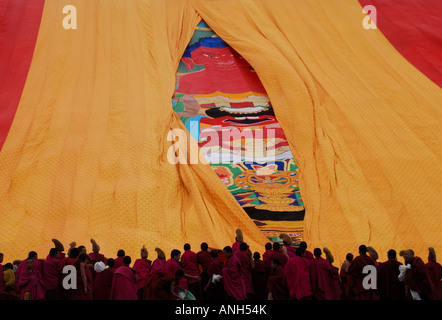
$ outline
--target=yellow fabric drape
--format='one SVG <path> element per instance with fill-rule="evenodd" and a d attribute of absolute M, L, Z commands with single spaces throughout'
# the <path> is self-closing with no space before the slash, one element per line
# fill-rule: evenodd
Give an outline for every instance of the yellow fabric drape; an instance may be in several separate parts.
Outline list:
<path fill-rule="evenodd" d="M 150 252 L 152 260 L 156 258 L 153 250 L 157 245 L 167 253 L 176 248 L 181 250 L 184 243 L 189 242 L 194 250 L 198 250 L 201 242 L 206 241 L 210 246 L 221 248 L 234 242 L 236 228 L 241 228 L 248 243 L 256 249 L 263 247 L 266 239 L 218 178 L 209 165 L 171 165 L 167 159 L 167 151 L 173 142 L 166 140 L 169 129 L 185 128 L 173 111 L 171 101 L 175 86 L 175 76 L 179 61 L 200 19 L 193 8 L 184 1 L 89 0 L 49 1 L 45 3 L 42 21 L 31 67 L 14 122 L 0 156 L 0 223 L 2 227 L 0 250 L 8 260 L 25 258 L 29 250 L 36 250 L 44 259 L 52 246 L 51 238 L 57 238 L 64 244 L 66 251 L 71 240 L 91 250 L 90 238 L 95 238 L 106 256 L 115 257 L 118 249 L 123 249 L 135 259 L 144 243 Z M 77 10 L 77 30 L 65 30 L 62 26 L 64 5 L 74 5 Z"/>
<path fill-rule="evenodd" d="M 304 229 L 309 248 L 329 246 L 336 260 L 343 261 L 347 252 L 357 253 L 359 244 L 372 245 L 378 252 L 381 260 L 386 259 L 386 252 L 392 248 L 398 250 L 410 248 L 426 259 L 428 245 L 442 250 L 442 199 L 440 195 L 442 191 L 442 91 L 417 70 L 398 53 L 378 30 L 364 30 L 362 8 L 357 1 L 325 0 L 290 1 L 286 0 L 266 1 L 210 1 L 196 0 L 192 2 L 198 12 L 214 31 L 245 58 L 257 72 L 268 93 L 278 119 L 288 139 L 296 162 L 300 169 L 300 190 L 306 210 Z"/>
<path fill-rule="evenodd" d="M 66 245 L 71 241 L 87 245 L 90 237 L 95 238 L 106 255 L 113 256 L 120 247 L 135 256 L 144 243 L 151 251 L 156 245 L 168 250 L 189 242 L 195 247 L 205 240 L 213 247 L 232 244 L 235 229 L 240 226 L 253 250 L 261 250 L 266 240 L 222 184 L 208 165 L 170 165 L 165 154 L 172 143 L 165 140 L 170 128 L 184 128 L 172 110 L 170 99 L 173 93 L 178 62 L 200 18 L 252 65 L 266 89 L 300 171 L 300 190 L 306 210 L 305 231 L 309 248 L 328 246 L 338 262 L 349 252 L 356 254 L 359 244 L 372 245 L 384 260 L 388 249 L 413 248 L 419 256 L 425 256 L 428 245 L 441 251 L 442 161 L 442 94 L 440 89 L 412 66 L 391 46 L 379 30 L 364 30 L 362 9 L 357 1 L 324 0 L 286 1 L 281 0 L 109 1 L 48 1 L 45 5 L 42 23 L 32 64 L 20 104 L 9 135 L 0 154 L 0 195 L 1 249 L 7 259 L 24 257 L 29 250 L 49 250 L 51 238 L 58 238 Z M 61 26 L 63 5 L 76 5 L 78 17 L 78 30 L 64 30 Z"/>

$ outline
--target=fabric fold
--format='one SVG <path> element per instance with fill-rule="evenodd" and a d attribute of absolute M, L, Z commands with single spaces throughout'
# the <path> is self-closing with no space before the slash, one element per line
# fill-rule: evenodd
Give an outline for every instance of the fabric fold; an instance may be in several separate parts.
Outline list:
<path fill-rule="evenodd" d="M 167 1 L 72 1 L 46 2 L 34 56 L 18 110 L 7 140 L 0 154 L 0 220 L 2 225 L 8 226 L 2 234 L 2 252 L 9 257 L 25 256 L 30 246 L 37 252 L 50 250 L 52 237 L 66 243 L 87 244 L 92 237 L 100 242 L 102 252 L 110 257 L 123 247 L 127 254 L 137 255 L 141 243 L 149 247 L 160 247 L 167 253 L 187 242 L 197 246 L 203 241 L 220 248 L 234 242 L 235 230 L 241 228 L 248 243 L 257 249 L 263 246 L 266 239 L 219 180 L 209 165 L 199 163 L 193 165 L 168 163 L 167 152 L 174 142 L 166 140 L 170 129 L 185 129 L 173 111 L 171 101 L 175 85 L 175 73 L 181 56 L 200 18 L 186 1 L 171 0 Z M 77 30 L 65 30 L 62 26 L 62 8 L 67 4 L 76 6 L 78 21 Z"/>

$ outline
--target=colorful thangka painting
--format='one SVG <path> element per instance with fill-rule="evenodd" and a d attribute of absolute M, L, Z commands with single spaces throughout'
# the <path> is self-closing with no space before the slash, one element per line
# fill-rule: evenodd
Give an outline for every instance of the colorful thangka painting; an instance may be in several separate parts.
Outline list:
<path fill-rule="evenodd" d="M 302 222 L 305 212 L 298 184 L 298 168 L 294 160 L 284 133 L 276 118 L 269 98 L 257 74 L 246 60 L 225 42 L 205 23 L 200 22 L 180 62 L 176 77 L 176 90 L 172 100 L 174 110 L 186 127 L 193 138 L 197 140 L 202 154 L 224 184 L 242 207 L 270 240 L 277 241 L 281 232 L 288 233 L 296 245 L 302 238 Z"/>

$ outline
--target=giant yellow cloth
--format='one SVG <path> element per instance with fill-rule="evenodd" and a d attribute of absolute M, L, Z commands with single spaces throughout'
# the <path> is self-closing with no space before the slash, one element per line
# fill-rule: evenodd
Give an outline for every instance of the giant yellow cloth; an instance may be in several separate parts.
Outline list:
<path fill-rule="evenodd" d="M 26 257 L 29 250 L 36 250 L 44 259 L 52 245 L 51 238 L 58 238 L 67 248 L 71 240 L 91 250 L 90 238 L 95 238 L 106 256 L 115 257 L 119 248 L 136 259 L 143 244 L 151 251 L 158 245 L 168 255 L 173 248 L 180 249 L 188 241 L 196 251 L 203 240 L 211 246 L 221 248 L 234 242 L 236 228 L 241 228 L 251 246 L 261 248 L 266 239 L 207 164 L 171 165 L 167 158 L 167 152 L 173 141 L 166 140 L 169 129 L 184 127 L 173 111 L 171 100 L 175 86 L 175 75 L 179 60 L 200 19 L 192 8 L 183 1 L 88 1 L 46 1 L 33 61 L 16 117 L 0 156 L 0 219 L 2 228 L 0 250 L 7 260 Z M 76 30 L 62 28 L 62 10 L 65 5 L 74 5 L 77 10 L 78 25 Z"/>
<path fill-rule="evenodd" d="M 184 128 L 173 112 L 171 102 L 178 62 L 201 17 L 222 38 L 245 58 L 257 72 L 266 89 L 300 170 L 300 189 L 306 210 L 304 230 L 310 248 L 328 246 L 339 262 L 350 252 L 357 254 L 359 244 L 373 245 L 384 260 L 388 249 L 414 249 L 418 255 L 425 256 L 428 245 L 442 251 L 442 165 L 442 94 L 440 89 L 412 66 L 389 44 L 380 31 L 364 29 L 362 9 L 357 1 L 324 0 L 320 1 L 155 0 L 95 1 L 85 0 L 53 1 L 47 0 L 34 56 L 17 114 L 0 156 L 0 197 L 1 249 L 6 259 L 23 258 L 29 250 L 49 250 L 51 238 L 57 238 L 66 244 L 72 241 L 88 246 L 90 237 L 95 238 L 108 257 L 121 248 L 135 257 L 144 243 L 150 249 L 159 246 L 168 251 L 189 241 L 195 249 L 203 240 L 214 246 L 232 245 L 236 227 L 241 228 L 253 250 L 262 251 L 266 239 L 242 210 L 208 165 L 171 165 L 165 156 L 172 143 L 165 138 L 171 128 Z M 77 6 L 78 30 L 62 29 L 62 8 L 66 5 Z"/>

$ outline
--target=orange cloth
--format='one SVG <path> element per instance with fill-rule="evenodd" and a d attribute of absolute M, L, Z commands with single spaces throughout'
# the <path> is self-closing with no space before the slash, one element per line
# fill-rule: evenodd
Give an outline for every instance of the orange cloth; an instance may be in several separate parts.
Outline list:
<path fill-rule="evenodd" d="M 266 89 L 300 171 L 299 185 L 306 211 L 304 231 L 309 248 L 328 246 L 338 263 L 361 244 L 373 246 L 384 260 L 388 249 L 413 248 L 417 255 L 424 255 L 429 246 L 442 251 L 441 220 L 442 196 L 442 91 L 403 58 L 379 31 L 364 29 L 362 8 L 356 0 L 342 4 L 340 0 L 305 1 L 171 0 L 167 1 L 147 0 L 107 1 L 62 0 L 46 2 L 34 56 L 17 113 L 0 155 L 0 214 L 2 251 L 10 257 L 26 255 L 30 245 L 37 251 L 48 250 L 54 237 L 65 243 L 72 241 L 85 244 L 93 237 L 103 244 L 101 250 L 108 257 L 121 248 L 135 257 L 142 242 L 168 250 L 187 242 L 196 247 L 203 241 L 216 248 L 233 242 L 235 228 L 241 228 L 252 250 L 261 250 L 267 240 L 239 206 L 208 165 L 171 165 L 167 160 L 167 151 L 172 144 L 166 137 L 170 128 L 185 128 L 172 110 L 171 102 L 179 60 L 200 18 L 252 65 Z M 63 30 L 61 13 L 64 5 L 77 6 L 78 30 Z"/>
<path fill-rule="evenodd" d="M 176 165 L 168 163 L 167 152 L 174 142 L 166 140 L 169 129 L 186 129 L 173 111 L 171 100 L 175 87 L 175 76 L 179 61 L 200 19 L 192 7 L 182 0 L 162 1 L 107 1 L 62 0 L 58 1 L 46 1 L 34 55 L 20 103 L 10 131 L 0 154 L 0 224 L 2 228 L 0 239 L 2 253 L 11 259 L 26 255 L 30 249 L 46 254 L 52 246 L 51 238 L 56 238 L 66 244 L 72 242 L 87 245 L 92 237 L 98 241 L 105 256 L 114 256 L 118 249 L 124 249 L 127 255 L 138 257 L 140 245 L 145 243 L 149 251 L 158 246 L 167 253 L 187 242 L 196 247 L 204 241 L 215 247 L 222 247 L 233 242 L 236 228 L 241 228 L 248 243 L 257 250 L 263 246 L 267 239 L 245 213 L 208 164 Z M 66 4 L 77 7 L 77 30 L 64 30 L 62 23 L 65 16 L 62 12 Z"/>

